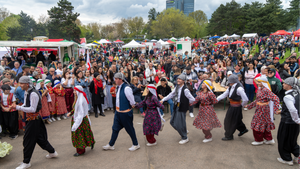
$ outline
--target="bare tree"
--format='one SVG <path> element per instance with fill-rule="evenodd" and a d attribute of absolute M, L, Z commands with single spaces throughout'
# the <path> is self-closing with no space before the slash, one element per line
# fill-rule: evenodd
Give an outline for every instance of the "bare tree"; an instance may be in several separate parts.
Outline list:
<path fill-rule="evenodd" d="M 1 22 L 7 17 L 11 14 L 10 13 L 7 8 L 3 7 L 0 7 L 0 22 Z"/>
<path fill-rule="evenodd" d="M 37 20 L 37 23 L 41 23 L 44 24 L 46 23 L 51 19 L 47 16 L 49 15 L 41 14 Z"/>

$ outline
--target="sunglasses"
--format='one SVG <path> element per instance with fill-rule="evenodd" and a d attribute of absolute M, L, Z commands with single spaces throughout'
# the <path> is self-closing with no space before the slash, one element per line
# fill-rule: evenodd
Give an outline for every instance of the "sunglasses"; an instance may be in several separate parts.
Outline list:
<path fill-rule="evenodd" d="M 271 74 L 274 72 L 270 71 L 267 73 Z"/>

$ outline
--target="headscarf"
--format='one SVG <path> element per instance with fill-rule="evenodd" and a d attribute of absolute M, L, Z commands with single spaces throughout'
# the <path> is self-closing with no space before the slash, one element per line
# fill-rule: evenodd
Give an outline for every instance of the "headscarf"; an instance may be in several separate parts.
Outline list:
<path fill-rule="evenodd" d="M 41 84 L 39 84 L 45 80 L 42 79 L 38 79 L 36 86 L 36 90 L 40 90 L 41 86 Z"/>
<path fill-rule="evenodd" d="M 58 84 L 62 83 L 58 80 L 55 80 L 54 83 L 54 89 Z"/>
<path fill-rule="evenodd" d="M 158 98 L 157 95 L 157 91 L 156 87 L 152 84 L 149 84 L 147 87 L 150 93 L 151 91 L 152 95 L 153 95 Z M 161 118 L 165 123 L 165 118 L 164 120 L 160 113 L 160 109 L 157 107 L 158 114 L 159 114 Z"/>
<path fill-rule="evenodd" d="M 255 79 L 256 80 L 262 83 L 264 87 L 270 90 L 270 92 L 271 90 L 272 92 L 271 87 L 266 76 L 264 75 L 261 76 Z M 269 101 L 269 105 L 270 111 L 269 110 L 270 114 L 270 118 L 273 123 L 274 119 L 274 103 L 273 101 Z"/>
<path fill-rule="evenodd" d="M 212 93 L 213 91 L 212 92 L 213 87 L 210 80 L 204 80 L 203 82 Z"/>
<path fill-rule="evenodd" d="M 103 84 L 101 78 L 99 82 L 96 78 L 98 75 L 99 77 L 99 73 L 95 72 L 97 73 L 94 73 L 94 79 L 93 77 L 95 92 L 95 94 L 98 94 L 98 88 L 102 88 L 103 90 Z"/>
<path fill-rule="evenodd" d="M 233 74 L 232 75 L 228 77 L 228 83 L 230 84 L 234 84 L 239 82 L 238 77 L 237 75 Z"/>
<path fill-rule="evenodd" d="M 88 105 L 89 103 L 85 93 L 84 92 L 82 86 L 75 86 L 74 89 L 76 91 L 77 95 L 77 99 L 75 104 L 74 113 L 74 117 L 73 115 L 74 120 L 74 124 L 72 126 L 71 130 L 72 132 L 76 131 L 82 122 L 84 117 L 87 117 L 89 121 L 89 122 L 91 126 L 91 122 L 90 119 L 88 115 Z"/>
<path fill-rule="evenodd" d="M 300 93 L 299 86 L 299 82 L 297 78 L 293 77 L 288 77 L 290 78 L 285 79 L 284 83 L 288 84 L 289 85 L 293 88 L 293 90 L 299 93 Z"/>

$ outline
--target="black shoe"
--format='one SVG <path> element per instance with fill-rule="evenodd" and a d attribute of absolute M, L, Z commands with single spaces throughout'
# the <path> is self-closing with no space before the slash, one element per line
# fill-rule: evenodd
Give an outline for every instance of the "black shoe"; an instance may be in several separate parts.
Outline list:
<path fill-rule="evenodd" d="M 73 156 L 77 157 L 82 155 L 84 154 L 75 153 Z"/>
<path fill-rule="evenodd" d="M 234 140 L 233 139 L 233 137 L 231 137 L 227 138 L 229 137 L 225 137 L 221 139 L 224 141 Z"/>
<path fill-rule="evenodd" d="M 106 115 L 102 112 L 101 111 L 100 116 L 104 116 L 103 117 Z"/>
<path fill-rule="evenodd" d="M 94 149 L 94 144 L 92 144 L 91 147 L 91 149 Z"/>
<path fill-rule="evenodd" d="M 95 118 L 98 118 L 98 113 L 96 116 L 95 114 Z"/>
<path fill-rule="evenodd" d="M 6 137 L 6 134 L 4 133 L 0 133 L 1 138 L 2 137 Z"/>
<path fill-rule="evenodd" d="M 250 130 L 246 129 L 245 130 L 239 133 L 238 136 L 242 136 L 243 135 L 249 131 Z"/>

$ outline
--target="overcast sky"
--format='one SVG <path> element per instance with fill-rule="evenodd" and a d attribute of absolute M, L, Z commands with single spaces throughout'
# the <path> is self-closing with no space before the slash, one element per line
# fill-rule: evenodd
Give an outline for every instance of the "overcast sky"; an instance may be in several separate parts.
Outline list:
<path fill-rule="evenodd" d="M 71 0 L 72 4 L 74 7 L 74 11 L 80 13 L 79 19 L 85 24 L 92 22 L 99 22 L 102 24 L 106 24 L 113 23 L 120 20 L 123 16 L 125 18 L 129 17 L 142 16 L 146 22 L 147 18 L 149 9 L 154 8 L 159 12 L 163 11 L 166 7 L 166 0 Z M 47 15 L 47 11 L 52 7 L 57 5 L 58 0 L 28 0 L 24 1 L 16 0 L 0 0 L 0 7 L 5 7 L 11 12 L 15 14 L 19 14 L 22 9 L 26 13 L 32 16 L 36 19 L 42 14 Z M 218 8 L 221 3 L 226 5 L 226 2 L 230 2 L 232 0 L 195 0 L 195 10 L 200 10 L 204 11 L 209 19 L 211 18 L 211 14 Z M 235 0 L 243 5 L 245 2 L 250 3 L 255 1 L 259 1 L 265 3 L 265 0 Z M 282 0 L 282 4 L 285 8 L 289 7 L 289 0 Z"/>

